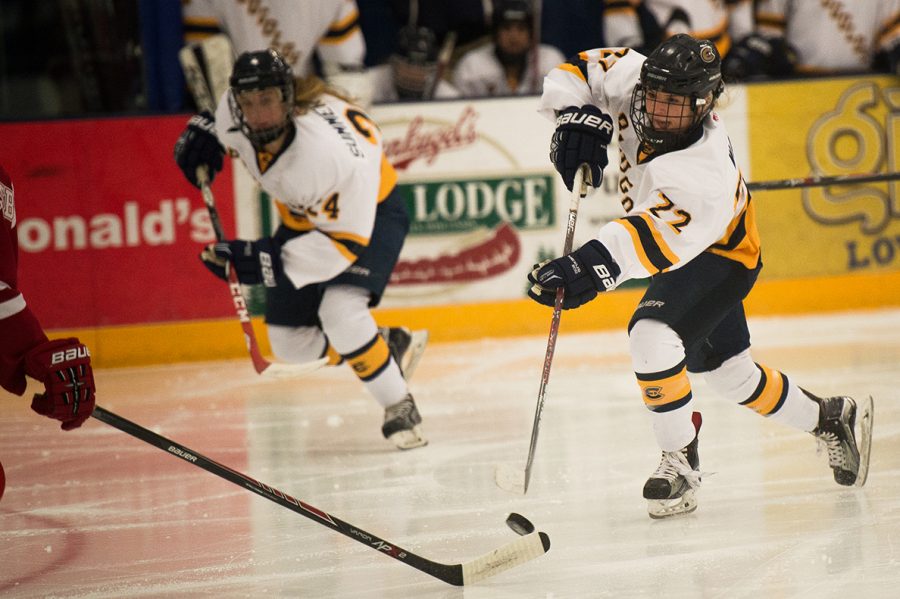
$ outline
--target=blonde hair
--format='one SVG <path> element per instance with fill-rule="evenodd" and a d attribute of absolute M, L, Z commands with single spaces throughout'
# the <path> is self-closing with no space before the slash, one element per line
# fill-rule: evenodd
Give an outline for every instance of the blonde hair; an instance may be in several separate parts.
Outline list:
<path fill-rule="evenodd" d="M 295 78 L 294 84 L 295 92 L 295 114 L 304 114 L 317 105 L 322 94 L 328 94 L 341 99 L 349 103 L 355 103 L 355 100 L 345 92 L 335 87 L 330 85 L 322 79 L 315 75 L 311 75 L 303 78 Z"/>

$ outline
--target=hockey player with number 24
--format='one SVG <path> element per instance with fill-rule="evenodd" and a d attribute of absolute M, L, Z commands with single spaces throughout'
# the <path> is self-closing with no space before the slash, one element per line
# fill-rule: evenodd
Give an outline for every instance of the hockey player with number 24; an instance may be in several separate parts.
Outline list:
<path fill-rule="evenodd" d="M 564 287 L 564 309 L 574 309 L 628 280 L 650 278 L 650 284 L 627 326 L 633 367 L 662 457 L 643 488 L 650 517 L 661 518 L 695 511 L 701 478 L 698 445 L 701 417 L 695 410 L 688 372 L 701 374 L 718 394 L 761 415 L 813 435 L 826 450 L 836 483 L 861 486 L 866 481 L 873 415 L 871 398 L 859 401 L 843 396 L 821 398 L 801 388 L 787 375 L 753 360 L 743 303 L 761 270 L 760 242 L 751 198 L 715 102 L 723 92 L 719 55 L 713 43 L 680 33 L 664 42 L 647 57 L 625 47 L 588 50 L 548 73 L 539 110 L 558 124 L 551 142 L 551 159 L 570 190 L 578 167 L 585 162 L 590 167 L 590 184 L 600 186 L 612 135 L 618 135 L 620 173 L 618 183 L 626 215 L 603 226 L 592 240 L 570 254 L 535 266 L 529 275 L 531 299 L 552 307 L 557 288 Z"/>
<path fill-rule="evenodd" d="M 229 240 L 207 246 L 200 255 L 203 262 L 215 275 L 227 280 L 229 268 L 234 268 L 241 284 L 263 284 L 266 290 L 265 320 L 274 355 L 286 362 L 302 363 L 328 355 L 330 364 L 347 363 L 386 412 L 381 433 L 401 450 L 422 446 L 427 442 L 419 426 L 421 418 L 404 377 L 410 378 L 427 341 L 427 332 L 399 327 L 379 330 L 369 309 L 380 301 L 407 234 L 409 221 L 405 206 L 396 189 L 396 173 L 384 156 L 379 130 L 366 114 L 315 77 L 295 81 L 291 67 L 279 53 L 271 49 L 241 54 L 235 62 L 228 91 L 221 98 L 214 118 L 208 112 L 193 116 L 175 146 L 175 159 L 189 181 L 199 188 L 198 167 L 207 168 L 210 179 L 221 169 L 226 146 L 236 153 L 263 188 L 276 199 L 282 222 L 273 236 L 254 240 Z"/>

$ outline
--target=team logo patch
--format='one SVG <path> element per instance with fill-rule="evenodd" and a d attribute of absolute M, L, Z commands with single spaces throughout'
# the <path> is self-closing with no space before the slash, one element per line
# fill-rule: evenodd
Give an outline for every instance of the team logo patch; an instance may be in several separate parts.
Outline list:
<path fill-rule="evenodd" d="M 644 388 L 644 394 L 648 399 L 653 400 L 658 400 L 666 397 L 662 390 L 662 387 L 656 386 L 651 387 Z"/>
<path fill-rule="evenodd" d="M 712 46 L 704 45 L 700 51 L 700 57 L 703 62 L 707 63 L 711 63 L 716 59 L 716 55 L 714 51 Z"/>

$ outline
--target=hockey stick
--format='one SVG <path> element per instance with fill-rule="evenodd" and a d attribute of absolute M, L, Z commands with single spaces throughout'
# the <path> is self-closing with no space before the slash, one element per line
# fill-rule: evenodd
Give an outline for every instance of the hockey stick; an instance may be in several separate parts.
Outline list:
<path fill-rule="evenodd" d="M 452 58 L 457 38 L 457 31 L 449 31 L 446 35 L 444 42 L 438 55 L 437 62 L 433 79 L 429 84 L 423 95 L 423 99 L 428 100 L 434 99 L 438 87 Z"/>
<path fill-rule="evenodd" d="M 189 463 L 240 486 L 399 561 L 450 584 L 459 586 L 473 583 L 529 561 L 547 552 L 550 546 L 549 536 L 543 532 L 534 533 L 534 525 L 523 516 L 513 513 L 508 516 L 507 525 L 522 537 L 471 561 L 461 564 L 443 564 L 429 560 L 376 536 L 281 491 L 225 466 L 190 449 L 96 405 L 93 417 L 121 431 L 157 447 Z"/>
<path fill-rule="evenodd" d="M 523 477 L 521 477 L 522 472 L 500 467 L 495 471 L 495 481 L 501 488 L 515 492 L 527 493 L 533 464 L 543 406 L 558 334 L 564 294 L 564 288 L 560 286 L 557 290 L 539 389 L 532 430 L 528 455 Z M 582 164 L 576 173 L 573 184 L 562 256 L 571 253 L 577 217 L 580 201 L 587 193 L 586 181 L 588 169 L 587 164 Z"/>
<path fill-rule="evenodd" d="M 227 88 L 233 62 L 233 50 L 228 37 L 223 34 L 216 34 L 185 46 L 179 52 L 179 58 L 188 87 L 199 110 L 215 113 L 218 100 Z"/>
<path fill-rule="evenodd" d="M 890 181 L 900 179 L 900 172 L 889 172 L 887 173 L 872 173 L 831 176 L 812 176 L 808 177 L 747 183 L 748 190 L 752 191 L 775 190 L 801 188 L 835 185 L 843 185 Z"/>
<path fill-rule="evenodd" d="M 258 374 L 275 378 L 289 378 L 309 373 L 327 364 L 327 357 L 303 363 L 286 363 L 270 362 L 262 356 L 252 323 L 249 310 L 245 300 L 234 268 L 227 268 L 229 289 L 235 310 L 241 325 L 254 368 Z M 199 167 L 197 171 L 197 178 L 201 185 L 201 191 L 217 241 L 221 241 L 225 239 L 223 228 L 215 205 L 215 201 L 209 185 L 206 167 Z"/>

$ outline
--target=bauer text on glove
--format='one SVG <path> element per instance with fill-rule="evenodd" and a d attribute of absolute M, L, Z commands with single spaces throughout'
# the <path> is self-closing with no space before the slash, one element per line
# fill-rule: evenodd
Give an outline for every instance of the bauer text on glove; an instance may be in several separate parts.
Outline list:
<path fill-rule="evenodd" d="M 570 192 L 573 188 L 575 175 L 581 164 L 587 164 L 590 170 L 587 182 L 594 187 L 599 187 L 602 181 L 603 168 L 608 164 L 607 147 L 613 136 L 613 123 L 611 117 L 603 112 L 597 107 L 589 104 L 579 108 L 572 106 L 560 111 L 556 120 L 556 130 L 551 141 L 550 158 Z"/>
<path fill-rule="evenodd" d="M 229 269 L 233 264 L 239 282 L 248 285 L 262 284 L 269 288 L 277 285 L 276 278 L 281 274 L 280 246 L 273 238 L 263 238 L 255 241 L 243 240 L 228 240 L 211 244 L 205 247 L 201 253 L 200 258 L 204 265 L 219 278 L 227 281 Z"/>
<path fill-rule="evenodd" d="M 45 393 L 35 394 L 32 403 L 32 409 L 39 414 L 61 421 L 63 430 L 70 430 L 81 426 L 92 414 L 95 404 L 95 387 L 89 351 L 77 338 L 67 338 L 47 341 L 31 349 L 25 356 L 25 371 L 27 375 L 43 383 L 45 387 Z"/>
<path fill-rule="evenodd" d="M 554 307 L 557 289 L 562 287 L 564 291 L 562 308 L 567 309 L 576 308 L 595 298 L 597 293 L 611 289 L 615 286 L 620 269 L 607 250 L 598 240 L 592 240 L 566 256 L 536 264 L 527 277 L 532 284 L 527 295 L 539 303 Z"/>

